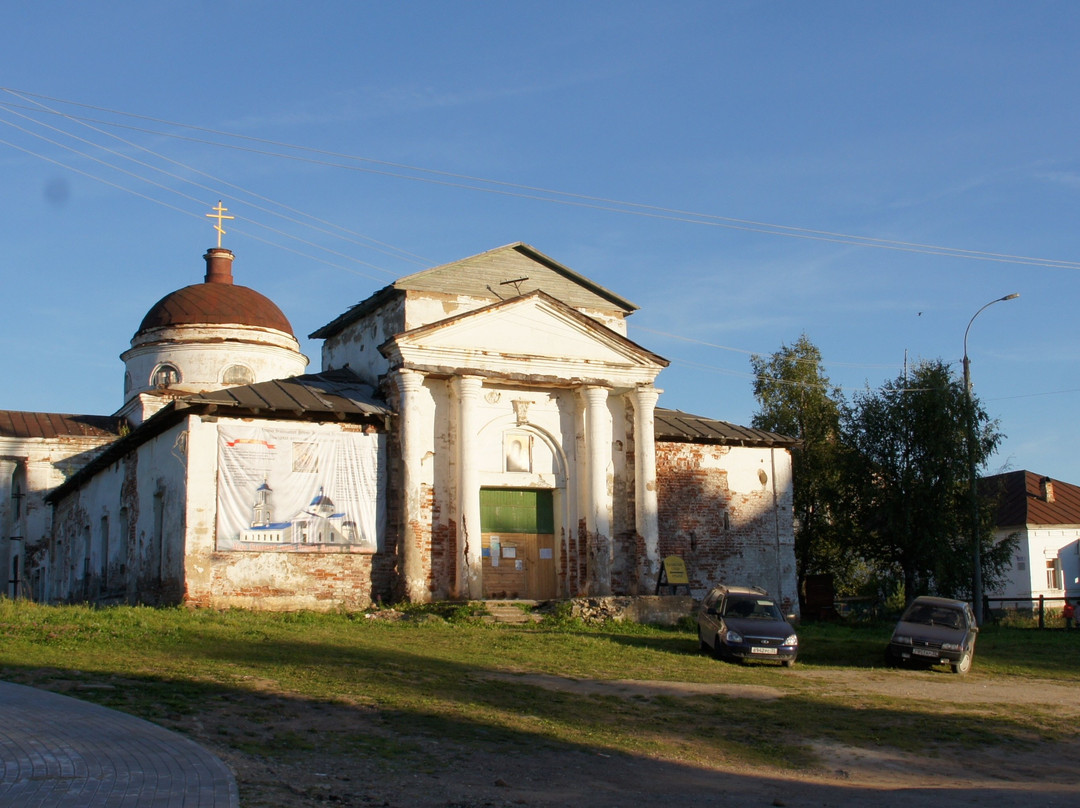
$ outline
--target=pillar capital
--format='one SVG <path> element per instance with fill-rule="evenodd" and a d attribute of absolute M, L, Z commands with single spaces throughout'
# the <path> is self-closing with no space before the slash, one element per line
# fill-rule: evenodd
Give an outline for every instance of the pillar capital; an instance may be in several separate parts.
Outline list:
<path fill-rule="evenodd" d="M 635 409 L 654 409 L 659 397 L 663 390 L 650 386 L 639 386 L 632 391 L 630 397 Z"/>
<path fill-rule="evenodd" d="M 462 375 L 454 377 L 452 382 L 459 397 L 463 399 L 467 398 L 472 399 L 479 397 L 483 383 L 483 377 L 474 375 Z"/>
<path fill-rule="evenodd" d="M 401 393 L 416 392 L 422 387 L 425 379 L 425 375 L 418 371 L 407 368 L 400 368 L 395 371 L 395 383 Z"/>

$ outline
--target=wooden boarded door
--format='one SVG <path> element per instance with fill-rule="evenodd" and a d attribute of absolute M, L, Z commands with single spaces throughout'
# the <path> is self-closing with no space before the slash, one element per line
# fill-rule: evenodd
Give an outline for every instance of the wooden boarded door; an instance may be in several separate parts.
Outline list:
<path fill-rule="evenodd" d="M 486 598 L 546 599 L 555 597 L 557 592 L 553 508 L 553 491 L 545 489 L 490 489 L 481 489 L 481 521 L 483 564 L 483 593 Z"/>

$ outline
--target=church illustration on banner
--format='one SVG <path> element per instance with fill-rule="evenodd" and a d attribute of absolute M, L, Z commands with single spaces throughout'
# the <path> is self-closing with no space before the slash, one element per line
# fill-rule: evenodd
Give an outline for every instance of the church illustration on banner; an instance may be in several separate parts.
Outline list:
<path fill-rule="evenodd" d="M 364 542 L 358 534 L 356 522 L 348 519 L 346 512 L 335 512 L 335 504 L 321 486 L 307 507 L 286 521 L 273 522 L 271 498 L 273 491 L 265 480 L 256 490 L 252 511 L 252 521 L 250 527 L 242 529 L 232 550 L 285 551 L 332 549 L 340 551 L 342 546 L 360 545 Z"/>

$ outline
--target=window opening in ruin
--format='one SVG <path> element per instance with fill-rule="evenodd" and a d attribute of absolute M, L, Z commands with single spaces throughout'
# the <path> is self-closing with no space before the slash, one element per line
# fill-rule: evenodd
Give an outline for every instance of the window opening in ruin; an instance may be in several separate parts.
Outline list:
<path fill-rule="evenodd" d="M 176 384 L 180 381 L 180 375 L 178 370 L 175 366 L 168 364 L 161 364 L 154 372 L 152 382 L 154 387 L 165 387 Z"/>
<path fill-rule="evenodd" d="M 245 385 L 254 383 L 255 379 L 253 371 L 248 367 L 238 364 L 234 364 L 225 369 L 223 376 L 223 383 L 229 385 Z"/>

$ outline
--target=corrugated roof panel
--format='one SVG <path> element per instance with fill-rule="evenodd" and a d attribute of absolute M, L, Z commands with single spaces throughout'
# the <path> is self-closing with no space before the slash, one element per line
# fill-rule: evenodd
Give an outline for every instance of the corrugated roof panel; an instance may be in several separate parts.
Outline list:
<path fill-rule="evenodd" d="M 181 406 L 208 405 L 252 411 L 257 410 L 263 414 L 311 414 L 384 415 L 392 412 L 386 403 L 375 397 L 373 388 L 365 383 L 352 371 L 342 369 L 316 374 L 312 374 L 183 397 Z"/>
<path fill-rule="evenodd" d="M 791 447 L 799 444 L 797 439 L 771 432 L 741 426 L 727 422 L 663 408 L 656 408 L 654 415 L 654 429 L 657 440 L 696 441 L 735 445 L 777 447 Z"/>
<path fill-rule="evenodd" d="M 115 438 L 119 435 L 120 419 L 110 416 L 14 411 L 1 410 L 0 415 L 0 436 L 14 438 L 92 437 Z"/>

